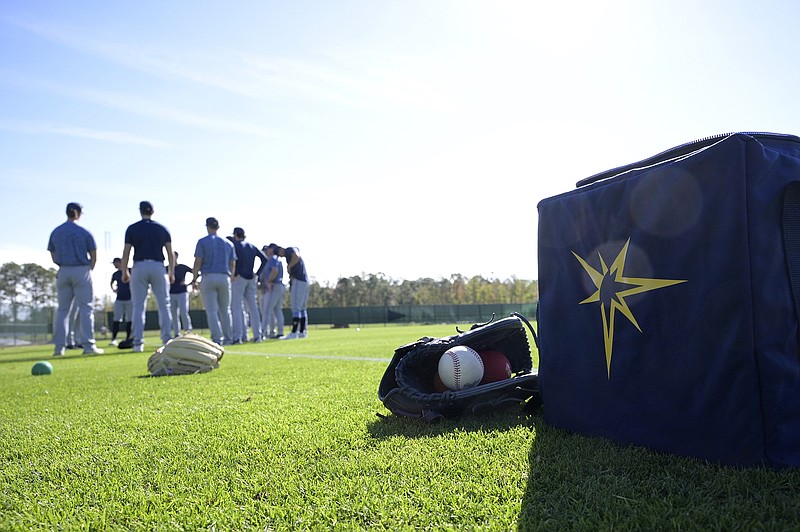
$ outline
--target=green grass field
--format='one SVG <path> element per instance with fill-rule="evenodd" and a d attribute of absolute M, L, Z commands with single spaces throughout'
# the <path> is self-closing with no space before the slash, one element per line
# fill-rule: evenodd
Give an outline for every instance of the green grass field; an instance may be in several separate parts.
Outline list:
<path fill-rule="evenodd" d="M 736 470 L 571 434 L 544 425 L 540 413 L 529 415 L 516 411 L 427 425 L 389 415 L 376 396 L 379 381 L 395 348 L 422 337 L 454 334 L 453 325 L 314 329 L 308 339 L 230 346 L 218 370 L 202 375 L 147 378 L 146 355 L 108 348 L 105 355 L 83 357 L 75 350 L 62 359 L 51 359 L 51 346 L 0 349 L 0 530 L 570 530 L 620 529 L 625 530 L 800 530 L 800 471 Z M 53 375 L 31 376 L 31 368 L 37 360 L 52 361 Z"/>

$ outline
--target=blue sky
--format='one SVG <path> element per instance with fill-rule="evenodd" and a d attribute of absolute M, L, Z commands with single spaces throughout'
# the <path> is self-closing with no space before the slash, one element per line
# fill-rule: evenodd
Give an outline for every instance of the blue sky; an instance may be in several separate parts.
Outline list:
<path fill-rule="evenodd" d="M 156 219 L 168 227 L 183 261 L 189 263 L 207 215 L 219 218 L 223 235 L 242 225 L 252 243 L 300 246 L 311 276 L 323 283 L 361 273 L 382 273 L 394 279 L 464 275 L 537 278 L 537 202 L 573 188 L 578 180 L 697 138 L 732 131 L 800 132 L 800 87 L 795 49 L 800 6 L 797 2 L 689 1 L 529 2 L 452 0 L 366 1 L 211 1 L 59 2 L 11 0 L 0 4 L 0 187 L 7 223 L 0 239 L 0 261 L 51 263 L 45 248 L 50 230 L 63 221 L 66 202 L 79 201 L 86 207 L 80 223 L 92 232 L 98 244 L 97 292 L 105 291 L 113 257 L 121 255 L 125 228 L 138 219 L 138 201 L 154 203 Z"/>

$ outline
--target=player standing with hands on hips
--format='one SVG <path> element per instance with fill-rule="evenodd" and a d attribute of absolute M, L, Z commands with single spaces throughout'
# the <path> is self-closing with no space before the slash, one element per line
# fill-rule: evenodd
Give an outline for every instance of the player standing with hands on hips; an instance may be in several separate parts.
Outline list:
<path fill-rule="evenodd" d="M 174 280 L 174 268 L 175 262 L 171 242 L 171 235 L 165 227 L 151 219 L 154 212 L 152 204 L 148 201 L 142 201 L 139 205 L 141 220 L 128 227 L 125 234 L 125 243 L 122 259 L 122 281 L 130 283 L 133 310 L 132 314 L 133 352 L 144 352 L 144 342 L 145 306 L 150 287 L 157 303 L 162 344 L 166 344 L 171 338 L 171 324 L 168 287 Z M 130 271 L 128 267 L 131 252 L 133 248 L 133 267 Z M 168 263 L 166 271 L 164 266 L 165 252 Z"/>
<path fill-rule="evenodd" d="M 285 257 L 287 264 L 287 268 L 290 278 L 290 299 L 292 310 L 292 332 L 283 338 L 286 339 L 305 338 L 307 335 L 307 316 L 308 284 L 308 277 L 304 261 L 301 256 L 297 247 L 284 248 L 276 245 L 276 252 L 279 257 Z"/>
<path fill-rule="evenodd" d="M 50 235 L 47 248 L 54 263 L 59 266 L 57 277 L 57 295 L 58 303 L 54 327 L 54 356 L 63 356 L 67 338 L 67 324 L 71 308 L 77 306 L 80 317 L 81 335 L 83 339 L 84 354 L 102 354 L 103 350 L 96 347 L 94 336 L 94 318 L 92 310 L 92 304 L 94 296 L 91 275 L 96 263 L 96 243 L 90 232 L 77 224 L 82 214 L 82 205 L 71 201 L 66 208 L 67 221 L 55 228 Z"/>

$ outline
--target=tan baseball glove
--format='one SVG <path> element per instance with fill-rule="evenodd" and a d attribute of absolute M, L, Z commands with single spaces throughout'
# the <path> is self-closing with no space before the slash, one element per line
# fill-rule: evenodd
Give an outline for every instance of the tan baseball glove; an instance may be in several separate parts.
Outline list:
<path fill-rule="evenodd" d="M 219 362 L 224 354 L 224 349 L 219 345 L 201 336 L 194 334 L 188 334 L 170 340 L 163 346 L 158 348 L 150 357 L 148 361 L 148 372 L 153 376 L 183 375 L 208 372 L 219 367 Z"/>

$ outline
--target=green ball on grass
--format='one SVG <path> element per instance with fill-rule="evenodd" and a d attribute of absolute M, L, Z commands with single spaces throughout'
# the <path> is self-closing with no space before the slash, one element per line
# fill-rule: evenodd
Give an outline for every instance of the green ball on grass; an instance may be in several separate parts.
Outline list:
<path fill-rule="evenodd" d="M 40 361 L 35 363 L 32 369 L 32 375 L 36 376 L 41 375 L 50 375 L 53 371 L 53 367 L 51 363 L 46 361 Z"/>

